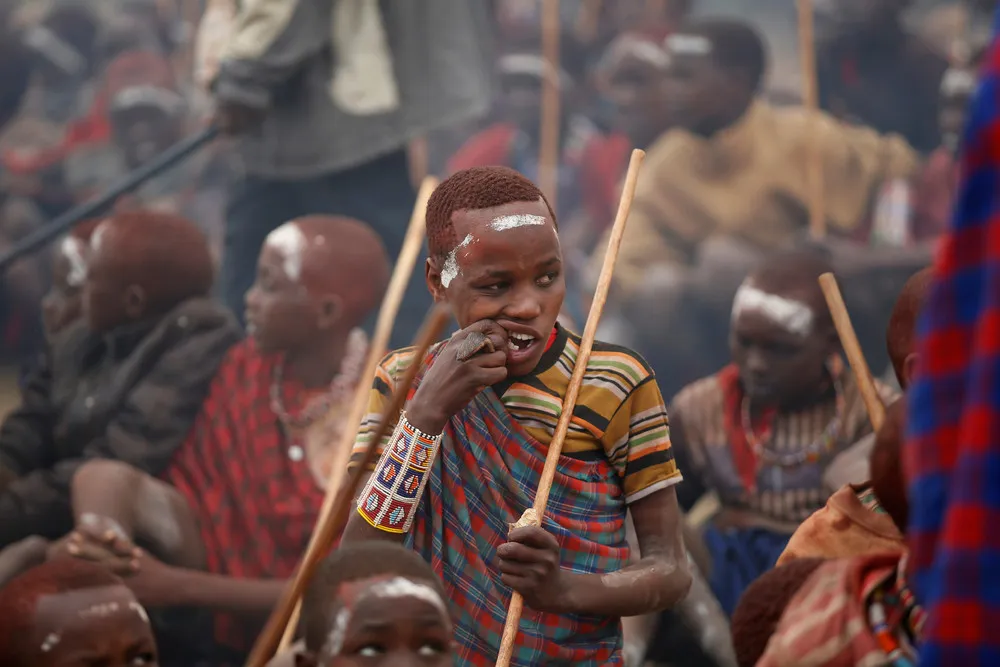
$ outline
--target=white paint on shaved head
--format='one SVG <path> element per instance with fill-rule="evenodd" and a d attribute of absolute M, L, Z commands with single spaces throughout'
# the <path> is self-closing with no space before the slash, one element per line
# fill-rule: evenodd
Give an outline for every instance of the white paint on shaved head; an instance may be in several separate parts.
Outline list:
<path fill-rule="evenodd" d="M 468 234 L 447 256 L 441 270 L 440 278 L 442 286 L 447 288 L 451 283 L 460 273 L 460 268 L 458 264 L 458 252 L 476 241 L 472 234 Z"/>
<path fill-rule="evenodd" d="M 48 633 L 40 647 L 41 652 L 45 653 L 49 652 L 61 642 L 61 635 L 57 633 Z"/>
<path fill-rule="evenodd" d="M 665 44 L 670 52 L 679 55 L 689 55 L 700 56 L 709 55 L 713 49 L 711 41 L 706 37 L 698 35 L 693 35 L 675 34 L 666 39 Z"/>
<path fill-rule="evenodd" d="M 79 618 L 105 618 L 117 613 L 121 607 L 117 602 L 106 602 L 92 605 L 78 612 Z"/>
<path fill-rule="evenodd" d="M 448 612 L 445 603 L 436 589 L 428 584 L 397 576 L 391 579 L 375 583 L 360 596 L 359 600 L 371 597 L 382 599 L 392 599 L 413 598 L 421 600 L 430 604 L 447 616 Z"/>
<path fill-rule="evenodd" d="M 497 217 L 490 223 L 490 227 L 495 231 L 505 231 L 531 225 L 544 225 L 546 221 L 546 217 L 535 215 L 520 214 L 516 215 L 509 215 Z"/>
<path fill-rule="evenodd" d="M 351 617 L 351 609 L 345 606 L 338 611 L 324 648 L 322 652 L 324 653 L 326 658 L 333 658 L 340 655 L 346 637 L 346 633 Z"/>
<path fill-rule="evenodd" d="M 298 225 L 293 221 L 284 224 L 273 231 L 267 236 L 265 244 L 281 252 L 284 258 L 283 265 L 284 272 L 291 280 L 298 282 L 301 278 L 305 252 L 308 245 L 307 238 Z"/>
<path fill-rule="evenodd" d="M 136 613 L 144 623 L 149 624 L 149 618 L 147 613 L 143 606 L 139 603 L 134 601 L 129 603 L 128 608 L 132 611 Z"/>
<path fill-rule="evenodd" d="M 72 287 L 78 287 L 82 285 L 86 277 L 87 267 L 84 255 L 86 248 L 84 243 L 78 238 L 71 236 L 67 236 L 63 240 L 59 248 L 62 255 L 68 261 L 70 269 L 66 279 L 68 285 Z"/>
<path fill-rule="evenodd" d="M 451 619 L 447 607 L 439 592 L 431 585 L 398 576 L 377 580 L 361 592 L 351 606 L 346 605 L 339 609 L 335 617 L 329 634 L 321 652 L 328 659 L 340 655 L 344 645 L 354 609 L 362 602 L 369 599 L 395 600 L 411 598 L 427 602 L 441 612 L 446 619 Z"/>
<path fill-rule="evenodd" d="M 749 282 L 745 282 L 739 289 L 734 300 L 732 315 L 734 320 L 744 312 L 751 311 L 759 313 L 777 325 L 789 332 L 804 337 L 811 334 L 815 315 L 812 308 L 807 304 L 801 301 L 778 295 L 768 293 L 758 288 Z"/>
<path fill-rule="evenodd" d="M 98 252 L 102 244 L 104 236 L 108 228 L 109 222 L 110 221 L 106 220 L 98 224 L 91 236 L 90 246 L 93 252 Z"/>

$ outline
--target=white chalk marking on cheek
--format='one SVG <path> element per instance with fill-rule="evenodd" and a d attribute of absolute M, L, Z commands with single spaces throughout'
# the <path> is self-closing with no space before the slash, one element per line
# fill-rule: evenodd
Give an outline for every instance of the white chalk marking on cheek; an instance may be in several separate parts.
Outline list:
<path fill-rule="evenodd" d="M 144 623 L 149 624 L 149 618 L 147 613 L 143 606 L 137 602 L 130 602 L 128 606 L 129 610 L 135 612 L 141 619 Z"/>
<path fill-rule="evenodd" d="M 265 244 L 281 252 L 284 258 L 283 265 L 284 272 L 292 281 L 298 281 L 301 277 L 304 255 L 308 244 L 305 236 L 296 223 L 288 222 L 273 231 L 266 238 Z"/>
<path fill-rule="evenodd" d="M 458 252 L 476 241 L 472 234 L 468 234 L 447 256 L 441 271 L 441 282 L 443 287 L 447 288 L 455 278 L 459 275 L 460 271 L 458 263 Z"/>
<path fill-rule="evenodd" d="M 346 632 L 351 619 L 351 610 L 346 607 L 339 610 L 334 620 L 333 626 L 330 632 L 323 652 L 326 658 L 332 658 L 340 655 L 346 636 Z"/>
<path fill-rule="evenodd" d="M 395 577 L 389 580 L 376 583 L 364 592 L 361 598 L 373 597 L 385 599 L 416 598 L 432 605 L 439 609 L 443 614 L 448 615 L 447 607 L 438 592 L 431 586 L 401 577 Z"/>
<path fill-rule="evenodd" d="M 546 221 L 546 217 L 534 215 L 521 214 L 517 215 L 510 215 L 497 217 L 490 223 L 490 227 L 495 231 L 505 231 L 531 225 L 544 225 Z"/>
<path fill-rule="evenodd" d="M 754 311 L 761 314 L 779 326 L 792 333 L 804 337 L 809 335 L 812 330 L 814 315 L 812 308 L 800 301 L 777 295 L 767 293 L 749 284 L 744 284 L 739 289 L 734 300 L 732 315 L 734 319 L 746 311 Z"/>
<path fill-rule="evenodd" d="M 56 633 L 48 633 L 40 647 L 41 652 L 45 653 L 49 652 L 59 644 L 61 640 L 61 635 Z"/>
<path fill-rule="evenodd" d="M 78 287 L 85 281 L 87 269 L 83 254 L 84 252 L 84 244 L 80 239 L 73 237 L 65 237 L 60 245 L 60 252 L 67 260 L 70 266 L 70 270 L 67 279 L 67 284 L 73 287 Z"/>

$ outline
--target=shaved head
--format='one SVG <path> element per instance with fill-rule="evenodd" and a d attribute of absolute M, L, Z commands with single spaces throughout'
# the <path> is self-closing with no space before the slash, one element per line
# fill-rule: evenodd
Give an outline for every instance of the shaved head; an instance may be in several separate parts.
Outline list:
<path fill-rule="evenodd" d="M 376 307 L 387 286 L 390 273 L 390 261 L 381 240 L 371 227 L 359 221 L 346 217 L 313 215 L 293 220 L 274 230 L 266 239 L 265 245 L 280 253 L 283 259 L 282 266 L 288 278 L 303 287 L 314 297 L 338 295 L 354 321 L 360 322 Z"/>
<path fill-rule="evenodd" d="M 904 285 L 892 311 L 886 333 L 887 350 L 898 381 L 904 390 L 908 385 L 911 371 L 907 368 L 913 364 L 906 361 L 915 354 L 916 326 L 919 315 L 926 301 L 933 277 L 933 269 L 928 267 L 911 276 Z"/>

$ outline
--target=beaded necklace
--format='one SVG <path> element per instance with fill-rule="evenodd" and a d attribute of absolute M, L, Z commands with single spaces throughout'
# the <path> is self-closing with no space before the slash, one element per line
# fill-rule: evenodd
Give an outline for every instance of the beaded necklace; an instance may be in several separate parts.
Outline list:
<path fill-rule="evenodd" d="M 342 403 L 354 389 L 359 379 L 368 346 L 367 335 L 360 329 L 356 328 L 350 332 L 339 371 L 332 380 L 327 391 L 309 401 L 298 415 L 289 414 L 282 399 L 284 363 L 276 363 L 273 369 L 270 392 L 271 408 L 287 431 L 294 435 L 300 434 L 325 417 L 333 406 Z"/>
<path fill-rule="evenodd" d="M 759 464 L 774 465 L 785 468 L 796 467 L 805 463 L 815 463 L 835 449 L 839 438 L 844 416 L 846 402 L 838 368 L 835 365 L 831 372 L 836 396 L 836 408 L 835 415 L 819 437 L 807 446 L 790 452 L 778 452 L 768 449 L 766 445 L 773 435 L 772 424 L 766 425 L 760 437 L 754 432 L 750 411 L 750 401 L 748 396 L 744 396 L 741 403 L 741 421 L 746 440 Z"/>

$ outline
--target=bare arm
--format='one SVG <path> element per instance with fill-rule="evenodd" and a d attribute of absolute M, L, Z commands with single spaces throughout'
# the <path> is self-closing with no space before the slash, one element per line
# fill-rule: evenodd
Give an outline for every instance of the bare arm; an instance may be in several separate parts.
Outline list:
<path fill-rule="evenodd" d="M 523 595 L 528 606 L 541 611 L 624 617 L 653 613 L 671 607 L 684 598 L 691 584 L 691 576 L 684 546 L 679 508 L 673 487 L 664 489 L 633 503 L 630 507 L 642 556 L 638 562 L 610 574 L 580 574 L 559 568 L 559 545 L 552 534 L 537 526 L 520 527 L 512 531 L 508 542 L 498 548 L 503 581 Z"/>

